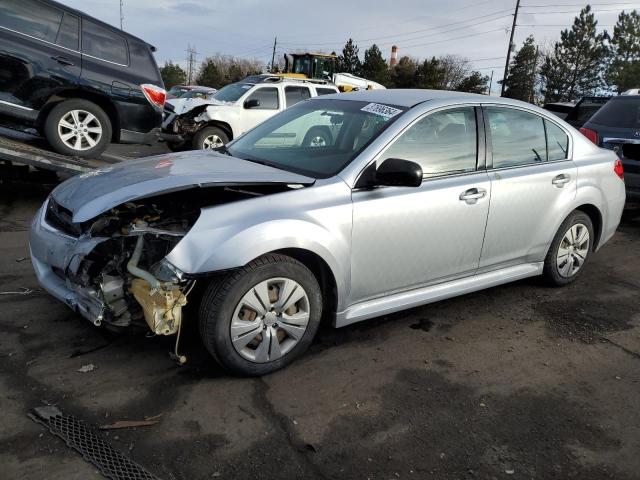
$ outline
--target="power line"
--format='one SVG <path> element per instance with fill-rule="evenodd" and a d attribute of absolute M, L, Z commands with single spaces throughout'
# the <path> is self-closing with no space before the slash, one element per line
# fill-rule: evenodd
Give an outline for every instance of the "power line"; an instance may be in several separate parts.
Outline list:
<path fill-rule="evenodd" d="M 559 14 L 570 13 L 575 14 L 577 10 L 567 10 L 563 11 L 543 12 L 521 12 L 524 13 L 534 15 L 542 15 Z M 590 13 L 614 12 L 619 12 L 620 10 L 619 8 L 616 8 L 612 9 L 601 9 L 591 10 Z"/>
<path fill-rule="evenodd" d="M 584 4 L 550 4 L 548 5 L 522 5 L 523 8 L 545 8 L 554 7 L 552 8 L 559 7 L 584 7 Z M 615 2 L 611 3 L 589 3 L 590 6 L 603 6 L 624 5 L 629 5 L 638 6 L 638 2 Z"/>
<path fill-rule="evenodd" d="M 410 48 L 426 46 L 447 42 L 454 40 L 462 39 L 477 36 L 483 35 L 499 31 L 504 31 L 505 29 L 501 27 L 496 29 L 485 31 L 467 35 L 449 38 L 433 42 L 430 42 L 419 44 L 404 45 L 403 48 Z"/>

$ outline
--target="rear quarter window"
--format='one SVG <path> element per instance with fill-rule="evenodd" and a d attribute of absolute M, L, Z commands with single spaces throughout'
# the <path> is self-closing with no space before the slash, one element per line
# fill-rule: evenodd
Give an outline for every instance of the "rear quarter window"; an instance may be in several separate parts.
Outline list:
<path fill-rule="evenodd" d="M 0 3 L 0 26 L 31 36 L 37 39 L 43 40 L 54 43 L 63 17 L 62 11 L 34 0 L 2 0 Z"/>
<path fill-rule="evenodd" d="M 594 116 L 589 121 L 599 125 L 621 128 L 640 128 L 640 97 L 618 97 L 611 100 L 598 110 Z"/>
<path fill-rule="evenodd" d="M 82 37 L 82 53 L 103 60 L 123 65 L 128 65 L 128 51 L 126 39 L 108 29 L 88 20 L 83 20 Z"/>

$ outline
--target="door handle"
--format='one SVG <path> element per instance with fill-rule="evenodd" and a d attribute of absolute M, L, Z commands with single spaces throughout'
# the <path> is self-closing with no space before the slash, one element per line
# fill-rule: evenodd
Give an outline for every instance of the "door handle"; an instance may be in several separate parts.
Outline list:
<path fill-rule="evenodd" d="M 73 66 L 74 64 L 72 61 L 63 56 L 52 56 L 51 58 L 61 64 L 67 66 Z"/>
<path fill-rule="evenodd" d="M 569 183 L 571 179 L 570 175 L 564 174 L 560 174 L 553 178 L 552 183 L 552 184 L 558 188 L 563 188 L 565 184 Z"/>
<path fill-rule="evenodd" d="M 486 196 L 486 190 L 478 188 L 471 188 L 460 194 L 459 199 L 466 202 L 468 204 L 476 204 L 477 200 Z"/>

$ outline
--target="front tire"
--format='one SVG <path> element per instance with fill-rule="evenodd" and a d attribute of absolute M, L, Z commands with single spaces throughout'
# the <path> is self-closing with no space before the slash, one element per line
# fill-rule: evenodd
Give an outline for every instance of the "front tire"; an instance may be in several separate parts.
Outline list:
<path fill-rule="evenodd" d="M 547 282 L 553 286 L 564 286 L 574 282 L 583 270 L 591 255 L 595 238 L 593 224 L 589 216 L 582 211 L 574 211 L 563 223 L 556 234 L 545 259 L 543 274 Z"/>
<path fill-rule="evenodd" d="M 219 281 L 212 282 L 205 291 L 200 308 L 200 332 L 206 348 L 222 366 L 235 373 L 250 376 L 260 376 L 282 368 L 304 353 L 311 343 L 317 331 L 322 313 L 322 296 L 317 280 L 309 269 L 293 258 L 277 254 L 269 254 L 255 260 Z"/>
<path fill-rule="evenodd" d="M 111 141 L 112 135 L 112 127 L 108 116 L 99 106 L 89 101 L 81 99 L 72 99 L 61 102 L 53 108 L 46 118 L 44 126 L 44 134 L 49 143 L 56 152 L 66 155 L 81 157 L 97 157 L 105 150 Z"/>
<path fill-rule="evenodd" d="M 206 150 L 219 148 L 225 145 L 229 142 L 229 137 L 223 130 L 217 127 L 204 127 L 194 135 L 192 142 L 193 149 L 198 150 Z"/>

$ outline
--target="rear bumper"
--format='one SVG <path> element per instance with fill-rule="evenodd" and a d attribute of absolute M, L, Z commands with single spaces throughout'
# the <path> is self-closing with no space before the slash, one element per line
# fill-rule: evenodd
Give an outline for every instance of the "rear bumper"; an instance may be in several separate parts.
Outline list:
<path fill-rule="evenodd" d="M 627 159 L 622 159 L 624 171 L 624 178 L 627 198 L 630 201 L 636 202 L 640 201 L 640 161 Z"/>

